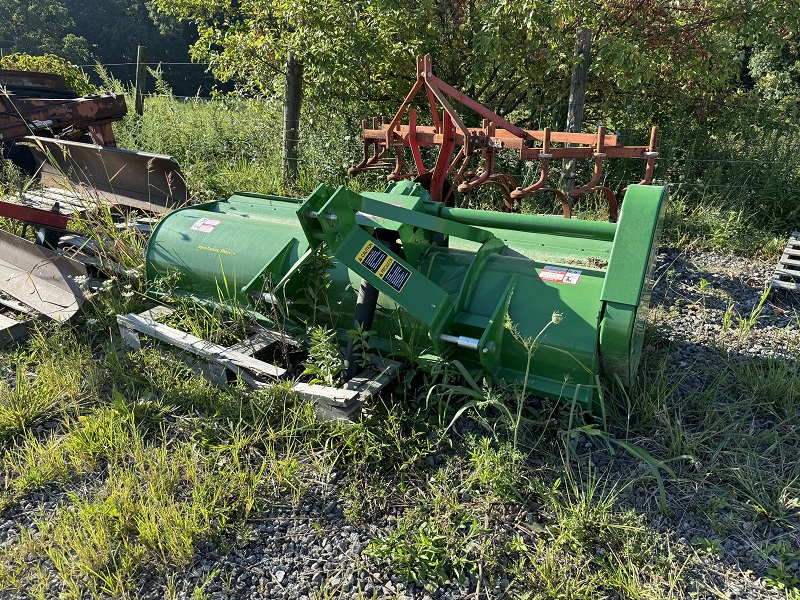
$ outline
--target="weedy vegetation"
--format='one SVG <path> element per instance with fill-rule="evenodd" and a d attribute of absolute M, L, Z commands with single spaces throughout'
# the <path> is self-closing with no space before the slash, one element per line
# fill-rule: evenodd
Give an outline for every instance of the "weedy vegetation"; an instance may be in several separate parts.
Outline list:
<path fill-rule="evenodd" d="M 531 398 L 525 386 L 503 385 L 466 370 L 459 362 L 435 363 L 409 352 L 407 368 L 398 384 L 357 423 L 324 423 L 283 384 L 255 393 L 236 383 L 222 389 L 195 375 L 179 357 L 154 344 L 132 353 L 119 340 L 114 315 L 149 308 L 141 270 L 142 236 L 114 228 L 112 216 L 101 212 L 90 222 L 74 222 L 74 228 L 92 229 L 107 261 L 124 267 L 91 297 L 73 324 L 37 324 L 29 341 L 0 353 L 0 505 L 13 522 L 0 549 L 0 590 L 37 598 L 134 597 L 144 574 L 159 578 L 167 595 L 177 577 L 191 567 L 197 545 L 211 542 L 221 554 L 231 550 L 250 519 L 271 515 L 277 505 L 296 505 L 336 471 L 345 475 L 336 493 L 350 522 L 382 522 L 362 556 L 364 568 L 380 563 L 432 593 L 447 586 L 477 586 L 476 597 L 556 599 L 704 597 L 725 586 L 725 566 L 738 564 L 730 542 L 753 551 L 744 560 L 772 591 L 797 598 L 800 502 L 800 387 L 796 360 L 799 341 L 787 338 L 787 358 L 763 359 L 738 353 L 767 322 L 767 289 L 757 305 L 743 309 L 716 296 L 712 284 L 695 285 L 704 325 L 719 325 L 709 349 L 715 362 L 706 374 L 672 362 L 669 351 L 676 344 L 661 333 L 656 310 L 640 375 L 631 390 L 602 389 L 605 418 L 595 420 L 573 404 Z M 128 116 L 116 133 L 120 145 L 169 154 L 181 162 L 197 199 L 215 198 L 240 189 L 269 193 L 307 194 L 319 182 L 373 189 L 380 186 L 379 175 L 344 180 L 344 167 L 356 162 L 355 132 L 333 115 L 324 129 L 312 125 L 314 114 L 306 112 L 303 153 L 301 176 L 293 190 L 280 183 L 279 110 L 269 102 L 232 98 L 216 100 L 150 97 L 143 117 Z M 668 243 L 678 246 L 775 255 L 775 227 L 740 213 L 742 198 L 679 190 L 673 195 L 666 232 Z M 236 315 L 179 302 L 168 323 L 225 345 L 243 339 L 247 323 Z M 304 375 L 331 385 L 343 368 L 328 330 L 312 328 Z M 324 255 L 313 261 L 304 303 L 310 316 L 327 309 Z M 0 188 L 6 194 L 30 184 L 3 162 Z M 683 515 L 699 517 L 689 535 L 680 527 Z M 193 594 L 200 599 L 208 582 L 225 574 L 210 573 Z M 343 592 L 323 586 L 318 597 L 345 597 Z M 529 360 L 535 360 L 537 339 L 525 340 Z M 559 314 L 553 314 L 547 334 L 558 335 Z M 369 332 L 353 331 L 367 353 Z M 13 517 L 33 510 L 32 522 Z M 54 582 L 43 565 L 58 572 Z"/>

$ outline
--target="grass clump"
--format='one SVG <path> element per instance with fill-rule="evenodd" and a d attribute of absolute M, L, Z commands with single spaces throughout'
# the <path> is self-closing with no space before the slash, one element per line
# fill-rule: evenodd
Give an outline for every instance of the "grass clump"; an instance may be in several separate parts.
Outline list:
<path fill-rule="evenodd" d="M 733 366 L 733 375 L 737 386 L 744 400 L 749 400 L 753 406 L 769 412 L 774 412 L 780 419 L 796 419 L 797 410 L 800 405 L 800 375 L 797 364 L 792 364 L 787 360 L 779 358 L 770 358 L 764 361 L 760 360 L 745 360 Z"/>
<path fill-rule="evenodd" d="M 3 369 L 7 377 L 0 380 L 0 442 L 7 442 L 14 437 L 52 419 L 74 413 L 85 399 L 93 393 L 97 382 L 95 366 L 88 348 L 80 344 L 74 335 L 68 331 L 42 326 L 34 332 L 27 351 L 18 351 L 14 360 L 8 363 L 16 366 L 13 370 Z"/>
<path fill-rule="evenodd" d="M 686 559 L 677 558 L 665 547 L 663 538 L 644 524 L 641 516 L 633 511 L 617 508 L 619 489 L 590 471 L 581 479 L 567 469 L 564 478 L 557 479 L 541 496 L 547 517 L 543 523 L 532 522 L 526 526 L 527 534 L 517 534 L 509 545 L 512 559 L 509 571 L 515 576 L 512 586 L 516 592 L 544 598 L 591 598 L 615 596 L 623 598 L 683 598 Z"/>
<path fill-rule="evenodd" d="M 201 454 L 186 445 L 170 448 L 168 444 L 151 444 L 130 432 L 129 443 L 124 454 L 110 457 L 107 478 L 99 487 L 70 497 L 68 506 L 35 521 L 37 536 L 22 535 L 21 546 L 30 555 L 50 558 L 66 588 L 76 595 L 88 589 L 93 596 L 107 594 L 117 597 L 126 595 L 132 577 L 154 562 L 165 568 L 180 567 L 190 562 L 198 539 L 214 539 L 233 517 L 245 518 L 255 503 L 255 495 L 261 471 L 231 460 L 224 450 Z"/>

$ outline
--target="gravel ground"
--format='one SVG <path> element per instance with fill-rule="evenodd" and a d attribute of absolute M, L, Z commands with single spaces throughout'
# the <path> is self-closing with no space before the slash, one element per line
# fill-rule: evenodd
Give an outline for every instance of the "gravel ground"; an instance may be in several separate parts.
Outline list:
<path fill-rule="evenodd" d="M 406 586 L 387 564 L 376 564 L 359 555 L 372 538 L 389 529 L 402 510 L 391 508 L 366 523 L 352 523 L 345 518 L 341 495 L 344 477 L 333 473 L 328 481 L 320 482 L 294 506 L 275 507 L 271 514 L 251 521 L 225 544 L 199 546 L 192 565 L 168 581 L 154 573 L 142 579 L 138 596 L 148 599 L 164 598 L 168 588 L 175 598 L 235 598 L 292 599 L 350 597 L 384 598 L 457 599 L 474 596 L 475 582 L 427 591 L 419 586 Z M 723 361 L 737 355 L 768 357 L 781 355 L 795 359 L 800 343 L 800 297 L 781 292 L 770 297 L 764 305 L 761 319 L 740 338 L 737 331 L 724 331 L 723 315 L 730 305 L 741 315 L 748 315 L 756 305 L 775 265 L 709 253 L 691 254 L 665 250 L 659 255 L 653 299 L 655 333 L 650 342 L 666 349 L 671 363 L 686 370 L 687 375 L 676 391 L 677 398 L 711 382 Z M 687 570 L 686 578 L 694 581 L 695 598 L 785 598 L 783 592 L 767 587 L 758 575 L 765 572 L 764 559 L 759 556 L 757 540 L 785 540 L 800 548 L 796 522 L 770 526 L 744 521 L 741 530 L 721 541 L 721 554 L 700 555 L 701 565 Z M 652 481 L 647 485 L 629 485 L 619 496 L 620 505 L 644 513 L 647 521 L 678 547 L 688 548 L 695 539 L 716 537 L 708 518 L 696 503 L 684 503 L 668 518 L 657 512 L 657 498 Z M 53 511 L 65 500 L 65 490 L 36 493 L 4 511 L 0 532 L 0 548 L 16 541 L 21 526 L 30 528 L 35 515 Z M 631 481 L 631 474 L 648 468 L 624 453 L 613 457 L 589 439 L 580 439 L 581 459 L 609 472 L 609 480 Z M 502 589 L 508 582 L 482 582 L 489 598 L 503 597 Z M 679 492 L 680 482 L 667 482 L 669 495 Z"/>

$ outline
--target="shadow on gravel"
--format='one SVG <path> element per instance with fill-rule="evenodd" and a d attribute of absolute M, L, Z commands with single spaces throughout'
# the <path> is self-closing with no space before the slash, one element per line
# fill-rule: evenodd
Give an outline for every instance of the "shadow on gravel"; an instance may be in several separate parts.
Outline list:
<path fill-rule="evenodd" d="M 695 564 L 690 570 L 700 597 L 785 598 L 783 589 L 800 585 L 800 437 L 800 382 L 797 359 L 800 348 L 800 296 L 781 292 L 764 295 L 764 285 L 771 275 L 772 265 L 719 255 L 666 252 L 660 256 L 652 301 L 653 317 L 637 384 L 630 392 L 616 393 L 615 435 L 635 443 L 674 470 L 674 477 L 663 471 L 669 515 L 659 513 L 658 488 L 649 465 L 628 453 L 613 453 L 585 435 L 577 440 L 582 460 L 608 475 L 609 481 L 625 487 L 619 495 L 619 506 L 633 508 L 673 541 L 693 548 Z"/>

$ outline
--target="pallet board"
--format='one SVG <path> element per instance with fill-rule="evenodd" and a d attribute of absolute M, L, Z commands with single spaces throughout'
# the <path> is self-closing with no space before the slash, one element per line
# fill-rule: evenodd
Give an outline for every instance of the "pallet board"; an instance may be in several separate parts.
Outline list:
<path fill-rule="evenodd" d="M 26 192 L 16 195 L 3 197 L 2 200 L 23 206 L 51 212 L 57 212 L 63 215 L 72 216 L 84 216 L 87 210 L 95 208 L 96 204 L 78 192 L 61 188 L 50 187 Z"/>
<path fill-rule="evenodd" d="M 208 341 L 142 316 L 135 314 L 117 315 L 117 321 L 121 332 L 126 331 L 123 335 L 129 345 L 133 346 L 134 335 L 143 334 L 183 350 L 199 356 L 210 362 L 217 364 L 238 374 L 242 370 L 246 370 L 259 376 L 264 377 L 278 378 L 285 374 L 286 370 L 276 366 L 256 359 L 248 355 Z"/>
<path fill-rule="evenodd" d="M 158 322 L 159 319 L 173 312 L 171 308 L 161 306 L 138 314 L 117 315 L 118 326 L 123 339 L 128 346 L 138 351 L 141 347 L 142 334 L 201 358 L 203 362 L 200 366 L 190 362 L 192 368 L 217 385 L 227 385 L 231 373 L 253 389 L 267 389 L 286 375 L 286 369 L 254 358 L 254 354 L 276 343 L 299 346 L 296 340 L 282 332 L 260 327 L 249 338 L 229 347 L 221 346 Z M 355 419 L 359 413 L 363 402 L 376 396 L 399 372 L 400 362 L 374 357 L 372 366 L 364 370 L 340 388 L 296 382 L 291 383 L 291 390 L 303 399 L 317 404 L 319 418 L 325 420 Z"/>
<path fill-rule="evenodd" d="M 793 232 L 789 239 L 773 275 L 770 283 L 773 288 L 795 291 L 800 290 L 800 232 Z"/>

